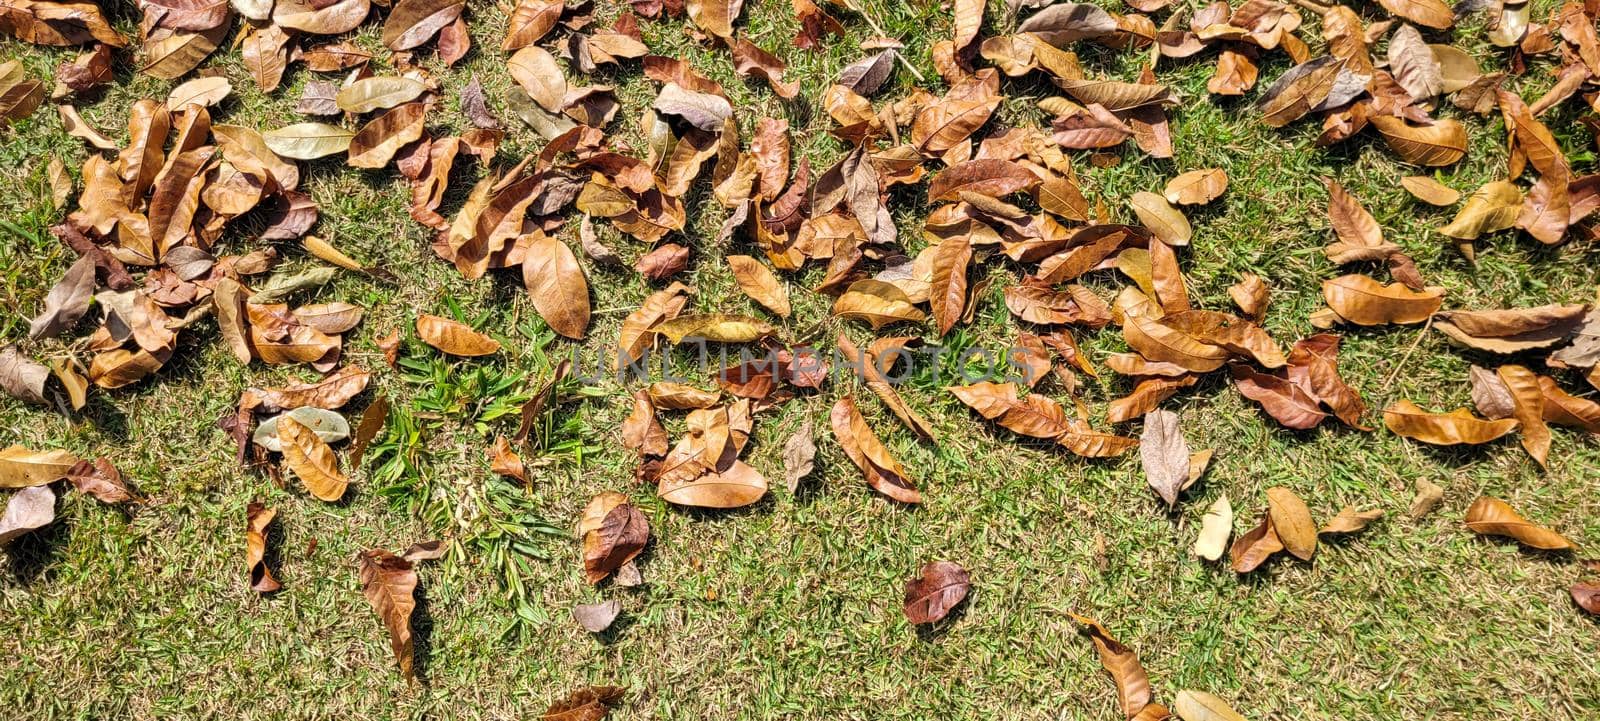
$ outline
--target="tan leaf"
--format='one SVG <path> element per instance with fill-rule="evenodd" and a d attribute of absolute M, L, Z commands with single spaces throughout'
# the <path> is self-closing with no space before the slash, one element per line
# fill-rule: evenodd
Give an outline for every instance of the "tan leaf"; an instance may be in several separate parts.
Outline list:
<path fill-rule="evenodd" d="M 1401 185 L 1412 195 L 1422 201 L 1434 206 L 1447 207 L 1455 204 L 1460 198 L 1459 192 L 1427 176 L 1408 176 L 1401 179 Z"/>
<path fill-rule="evenodd" d="M 962 317 L 967 303 L 968 271 L 972 257 L 972 248 L 970 240 L 964 236 L 942 240 L 932 252 L 932 275 L 929 302 L 940 335 L 946 335 Z"/>
<path fill-rule="evenodd" d="M 67 473 L 67 478 L 78 492 L 88 494 L 105 503 L 121 503 L 141 500 L 125 483 L 119 470 L 106 458 L 97 458 L 92 463 L 87 460 L 78 461 Z"/>
<path fill-rule="evenodd" d="M 323 123 L 310 122 L 296 124 L 263 133 L 262 137 L 267 148 L 277 155 L 297 160 L 311 160 L 346 151 L 350 148 L 355 133 L 341 128 Z"/>
<path fill-rule="evenodd" d="M 540 717 L 541 721 L 602 721 L 608 714 L 611 706 L 619 702 L 625 693 L 625 689 L 614 686 L 591 686 L 574 691 L 564 698 L 553 703 Z"/>
<path fill-rule="evenodd" d="M 1446 413 L 1428 413 L 1408 400 L 1402 399 L 1384 410 L 1385 425 L 1393 432 L 1400 436 L 1436 445 L 1481 444 L 1497 439 L 1516 429 L 1520 423 L 1512 418 L 1493 420 L 1486 420 L 1475 417 L 1465 407 Z"/>
<path fill-rule="evenodd" d="M 506 35 L 501 48 L 506 51 L 513 51 L 537 43 L 556 25 L 565 8 L 564 0 L 517 0 L 515 6 L 509 13 Z"/>
<path fill-rule="evenodd" d="M 1202 527 L 1191 549 L 1195 555 L 1209 561 L 1217 561 L 1227 549 L 1227 542 L 1232 531 L 1233 511 L 1226 495 L 1223 495 L 1208 508 L 1202 520 Z"/>
<path fill-rule="evenodd" d="M 1440 233 L 1457 239 L 1468 240 L 1476 239 L 1482 235 L 1512 227 L 1521 209 L 1523 199 L 1520 190 L 1508 181 L 1494 181 L 1481 187 L 1470 196 L 1449 225 L 1439 229 Z"/>
<path fill-rule="evenodd" d="M 1284 549 L 1283 544 L 1273 527 L 1269 513 L 1263 513 L 1262 520 L 1256 527 L 1237 538 L 1230 550 L 1232 567 L 1238 573 L 1248 573 L 1258 568 L 1275 553 Z"/>
<path fill-rule="evenodd" d="M 1317 543 L 1317 527 L 1305 503 L 1289 489 L 1279 486 L 1267 489 L 1270 517 L 1274 529 L 1286 549 L 1293 555 L 1303 560 L 1310 560 L 1315 551 Z"/>
<path fill-rule="evenodd" d="M 1384 285 L 1366 275 L 1350 274 L 1323 282 L 1323 296 L 1329 307 L 1342 319 L 1357 325 L 1410 324 L 1424 321 L 1437 311 L 1442 303 L 1444 288 L 1431 287 L 1423 291 L 1413 291 L 1399 283 Z"/>
<path fill-rule="evenodd" d="M 1112 677 L 1117 689 L 1119 705 L 1126 717 L 1133 718 L 1152 701 L 1152 692 L 1147 675 L 1134 651 L 1110 636 L 1108 631 L 1094 619 L 1071 613 L 1074 620 L 1085 627 L 1084 632 L 1089 635 L 1095 647 L 1102 666 Z"/>
<path fill-rule="evenodd" d="M 1181 488 L 1186 485 L 1189 475 L 1189 447 L 1182 434 L 1179 416 L 1171 411 L 1156 409 L 1144 414 L 1144 428 L 1139 440 L 1141 459 L 1147 482 L 1170 508 L 1175 504 Z"/>
<path fill-rule="evenodd" d="M 1204 373 L 1220 368 L 1231 354 L 1225 349 L 1199 341 L 1183 332 L 1162 324 L 1157 320 L 1145 317 L 1127 317 L 1123 329 L 1124 336 L 1129 346 L 1149 360 L 1175 364 L 1193 372 Z"/>
<path fill-rule="evenodd" d="M 0 451 L 0 488 L 23 488 L 42 485 L 67 477 L 69 471 L 82 460 L 68 451 L 60 450 L 33 451 L 18 445 L 12 445 Z"/>
<path fill-rule="evenodd" d="M 1202 205 L 1210 202 L 1223 194 L 1228 186 L 1228 177 L 1224 170 L 1217 168 L 1211 168 L 1186 172 L 1174 178 L 1167 183 L 1163 195 L 1169 203 L 1185 205 Z"/>
<path fill-rule="evenodd" d="M 1183 721 L 1246 721 L 1245 717 L 1235 711 L 1222 699 L 1206 692 L 1189 690 L 1183 690 L 1178 693 L 1172 708 Z M 1389 2 L 1398 2 L 1410 0 L 1385 0 Z"/>
<path fill-rule="evenodd" d="M 920 322 L 926 318 L 925 314 L 913 305 L 903 290 L 893 284 L 873 279 L 863 279 L 855 282 L 835 301 L 832 312 L 835 317 L 867 321 L 875 330 L 899 321 Z"/>
<path fill-rule="evenodd" d="M 894 500 L 910 504 L 921 503 L 921 497 L 904 469 L 881 442 L 856 407 L 852 397 L 846 396 L 835 402 L 830 415 L 830 424 L 836 440 L 849 458 L 863 473 L 869 486 Z"/>
<path fill-rule="evenodd" d="M 278 436 L 283 452 L 285 462 L 311 494 L 321 500 L 332 502 L 339 500 L 343 496 L 349 480 L 340 469 L 333 451 L 314 431 L 291 416 L 282 416 L 278 422 Z"/>
<path fill-rule="evenodd" d="M 1444 494 L 1443 488 L 1425 479 L 1417 479 L 1415 483 L 1415 493 L 1408 511 L 1408 516 L 1415 520 L 1428 514 L 1442 501 Z"/>
<path fill-rule="evenodd" d="M 1552 435 L 1544 419 L 1545 396 L 1538 376 L 1524 366 L 1506 365 L 1498 368 L 1496 373 L 1510 395 L 1512 402 L 1512 418 L 1520 424 L 1519 435 L 1522 446 L 1542 468 L 1547 467 L 1547 460 L 1552 440 Z"/>
<path fill-rule="evenodd" d="M 522 270 L 523 281 L 533 301 L 535 309 L 553 330 L 566 338 L 582 339 L 589 324 L 591 311 L 588 285 L 581 267 L 571 249 L 561 241 L 536 230 L 526 240 Z"/>
<path fill-rule="evenodd" d="M 1338 515 L 1319 530 L 1319 534 L 1337 535 L 1358 533 L 1364 530 L 1373 522 L 1385 516 L 1383 510 L 1379 509 L 1360 511 L 1353 506 L 1345 506 Z"/>
<path fill-rule="evenodd" d="M 460 17 L 465 6 L 464 0 L 398 0 L 390 10 L 383 27 L 382 42 L 392 50 L 401 51 L 415 48 L 425 43 Z"/>
<path fill-rule="evenodd" d="M 1484 495 L 1475 500 L 1468 510 L 1465 519 L 1466 526 L 1474 532 L 1483 535 L 1492 535 L 1509 537 L 1529 547 L 1544 550 L 1570 550 L 1575 548 L 1573 543 L 1560 534 L 1531 522 L 1520 516 L 1507 502 Z"/>
<path fill-rule="evenodd" d="M 763 264 L 754 258 L 743 255 L 728 255 L 726 260 L 740 288 L 746 295 L 777 315 L 787 318 L 791 311 L 788 293 L 776 276 Z"/>
<path fill-rule="evenodd" d="M 676 317 L 658 324 L 652 329 L 673 343 L 681 343 L 687 338 L 726 343 L 747 343 L 769 336 L 775 329 L 768 323 L 742 315 L 714 313 Z"/>
<path fill-rule="evenodd" d="M 467 325 L 434 315 L 420 314 L 416 322 L 416 331 L 423 342 L 447 354 L 468 357 L 491 355 L 499 351 L 501 347 L 500 343 L 486 335 L 474 331 Z"/>
<path fill-rule="evenodd" d="M 415 609 L 414 593 L 418 579 L 412 563 L 383 549 L 371 549 L 362 552 L 360 558 L 360 579 L 364 595 L 384 625 L 390 638 L 391 649 L 403 677 L 409 681 L 413 679 L 414 645 L 411 617 Z"/>
<path fill-rule="evenodd" d="M 419 139 L 424 133 L 426 105 L 422 103 L 408 103 L 394 108 L 368 122 L 352 137 L 348 147 L 348 163 L 351 167 L 366 168 L 381 168 L 387 165 L 401 148 Z"/>
<path fill-rule="evenodd" d="M 1401 118 L 1390 115 L 1375 115 L 1369 120 L 1391 148 L 1405 161 L 1426 166 L 1442 166 L 1451 165 L 1461 160 L 1467 152 L 1468 142 L 1465 127 L 1453 119 L 1437 119 L 1430 125 L 1413 125 Z"/>
<path fill-rule="evenodd" d="M 268 593 L 281 589 L 280 585 L 273 577 L 265 562 L 267 539 L 267 530 L 275 515 L 275 511 L 256 501 L 252 501 L 247 505 L 246 563 L 250 588 L 259 593 Z"/>
<path fill-rule="evenodd" d="M 724 470 L 712 470 L 696 478 L 685 481 L 662 479 L 658 487 L 658 496 L 667 502 L 679 505 L 720 509 L 742 507 L 756 502 L 766 495 L 768 484 L 763 475 L 742 461 L 735 460 Z"/>

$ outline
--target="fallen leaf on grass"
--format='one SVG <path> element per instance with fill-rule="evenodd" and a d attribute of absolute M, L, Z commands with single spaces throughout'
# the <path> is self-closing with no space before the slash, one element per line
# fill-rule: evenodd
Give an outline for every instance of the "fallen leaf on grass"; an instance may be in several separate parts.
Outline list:
<path fill-rule="evenodd" d="M 711 342 L 734 343 L 746 343 L 758 340 L 775 332 L 770 324 L 751 317 L 731 314 L 701 314 L 673 318 L 659 323 L 652 330 L 674 343 L 680 343 L 686 339 L 697 339 Z"/>
<path fill-rule="evenodd" d="M 1447 207 L 1455 204 L 1460 198 L 1460 192 L 1442 184 L 1428 176 L 1408 176 L 1401 179 L 1401 185 L 1414 197 L 1433 206 Z"/>
<path fill-rule="evenodd" d="M 1189 476 L 1189 447 L 1183 437 L 1179 416 L 1171 411 L 1157 409 L 1144 414 L 1144 426 L 1139 445 L 1142 464 L 1149 484 L 1169 507 L 1175 505 L 1179 491 L 1187 484 Z"/>
<path fill-rule="evenodd" d="M 726 260 L 741 290 L 750 298 L 780 317 L 788 318 L 791 310 L 788 292 L 771 270 L 754 258 L 743 255 L 728 255 Z"/>
<path fill-rule="evenodd" d="M 1385 424 L 1390 430 L 1400 436 L 1436 445 L 1480 444 L 1495 440 L 1516 429 L 1520 423 L 1514 419 L 1485 420 L 1474 416 L 1465 408 L 1459 408 L 1447 413 L 1428 413 L 1407 399 L 1401 399 L 1383 411 Z"/>
<path fill-rule="evenodd" d="M 1475 500 L 1466 513 L 1465 522 L 1469 529 L 1481 535 L 1492 535 L 1509 537 L 1528 547 L 1544 550 L 1571 550 L 1575 548 L 1573 543 L 1560 534 L 1531 522 L 1522 517 L 1506 502 L 1484 495 Z"/>
<path fill-rule="evenodd" d="M 412 563 L 383 549 L 372 549 L 361 552 L 360 561 L 360 579 L 364 595 L 388 631 L 392 651 L 402 675 L 408 681 L 414 680 L 414 645 L 411 617 L 415 609 L 414 593 L 418 579 Z"/>
<path fill-rule="evenodd" d="M 1209 693 L 1191 690 L 1183 690 L 1178 693 L 1172 708 L 1183 721 L 1246 721 L 1245 717 L 1235 711 L 1222 699 Z M 1400 0 L 1388 0 L 1394 2 Z"/>
<path fill-rule="evenodd" d="M 1321 528 L 1317 533 L 1333 535 L 1357 533 L 1365 529 L 1373 522 L 1383 517 L 1385 513 L 1380 509 L 1360 511 L 1353 506 L 1345 506 L 1337 516 Z"/>
<path fill-rule="evenodd" d="M 591 686 L 580 689 L 553 703 L 549 707 L 540 717 L 541 721 L 600 721 L 608 715 L 611 707 L 617 704 L 623 697 L 625 688 L 613 686 Z"/>
<path fill-rule="evenodd" d="M 55 492 L 48 486 L 41 485 L 23 488 L 10 496 L 6 503 L 4 513 L 0 517 L 0 547 L 7 545 L 17 537 L 46 526 L 53 522 L 55 518 L 54 508 L 56 500 Z"/>
<path fill-rule="evenodd" d="M 275 511 L 256 501 L 251 501 L 247 507 L 247 535 L 246 562 L 251 589 L 259 593 L 268 593 L 281 589 L 280 585 L 273 577 L 265 562 L 267 530 L 275 515 Z"/>
<path fill-rule="evenodd" d="M 12 445 L 0 451 L 0 488 L 21 488 L 44 485 L 63 478 L 82 460 L 66 450 L 33 451 L 18 445 Z"/>
<path fill-rule="evenodd" d="M 283 416 L 277 421 L 278 438 L 282 447 L 285 462 L 311 494 L 321 500 L 332 502 L 337 501 L 343 496 L 349 480 L 338 466 L 337 460 L 330 446 L 317 435 L 315 431 L 291 416 Z"/>
<path fill-rule="evenodd" d="M 814 470 L 816 450 L 811 422 L 807 420 L 785 443 L 783 455 L 786 486 L 791 494 L 796 492 L 801 481 Z"/>
<path fill-rule="evenodd" d="M 430 346 L 447 354 L 465 357 L 472 357 L 490 355 L 499 351 L 501 346 L 499 342 L 488 336 L 474 331 L 468 326 L 459 322 L 434 315 L 422 314 L 417 317 L 416 330 L 420 339 Z"/>
<path fill-rule="evenodd" d="M 1227 549 L 1227 542 L 1232 531 L 1233 511 L 1227 496 L 1223 495 L 1208 508 L 1202 520 L 1202 527 L 1192 547 L 1192 553 L 1208 561 L 1217 561 Z"/>
<path fill-rule="evenodd" d="M 1237 573 L 1248 573 L 1258 568 L 1275 553 L 1284 549 L 1284 545 L 1273 527 L 1270 513 L 1263 513 L 1261 521 L 1256 527 L 1237 538 L 1230 550 L 1232 566 Z"/>
<path fill-rule="evenodd" d="M 928 624 L 940 621 L 967 596 L 970 585 L 970 574 L 957 563 L 946 561 L 933 561 L 922 566 L 919 576 L 907 582 L 905 588 L 903 610 L 908 620 L 915 624 Z"/>
<path fill-rule="evenodd" d="M 120 472 L 107 458 L 96 458 L 92 463 L 87 460 L 81 460 L 66 472 L 66 477 L 78 492 L 90 495 L 104 503 L 120 503 L 139 500 L 124 481 Z"/>
<path fill-rule="evenodd" d="M 1273 528 L 1286 550 L 1298 558 L 1309 561 L 1315 552 L 1317 541 L 1317 527 L 1305 503 L 1289 489 L 1279 486 L 1267 489 L 1270 516 Z"/>
<path fill-rule="evenodd" d="M 1433 511 L 1443 499 L 1444 488 L 1425 479 L 1417 479 L 1415 483 L 1415 494 L 1408 510 L 1408 516 L 1414 519 L 1418 519 Z"/>
<path fill-rule="evenodd" d="M 1423 291 L 1414 291 L 1399 283 L 1383 284 L 1365 275 L 1351 274 L 1324 281 L 1322 288 L 1325 302 L 1340 319 L 1363 326 L 1418 323 L 1426 320 L 1437 311 L 1442 303 L 1444 288 L 1429 288 Z"/>
<path fill-rule="evenodd" d="M 600 603 L 576 605 L 572 610 L 572 614 L 575 621 L 586 630 L 592 633 L 600 633 L 608 629 L 620 613 L 621 607 L 620 601 L 616 599 L 611 599 Z"/>
<path fill-rule="evenodd" d="M 635 559 L 649 540 L 649 525 L 642 513 L 621 494 L 609 491 L 597 495 L 586 508 L 579 525 L 579 533 L 582 540 L 584 565 L 587 581 L 591 584 L 596 584 L 625 564 Z"/>
<path fill-rule="evenodd" d="M 836 402 L 830 414 L 830 424 L 835 438 L 851 461 L 864 475 L 869 486 L 894 500 L 910 504 L 921 503 L 921 497 L 906 471 L 881 442 L 858 410 L 852 397 L 846 396 Z"/>
<path fill-rule="evenodd" d="M 1072 618 L 1084 627 L 1083 631 L 1091 638 L 1103 667 L 1111 676 L 1116 686 L 1119 704 L 1125 716 L 1131 719 L 1140 713 L 1152 701 L 1152 692 L 1147 675 L 1133 650 L 1110 636 L 1108 631 L 1096 620 L 1073 613 Z"/>
<path fill-rule="evenodd" d="M 1568 591 L 1577 605 L 1585 611 L 1594 615 L 1600 615 L 1600 584 L 1589 582 L 1579 582 L 1573 584 Z"/>
<path fill-rule="evenodd" d="M 1170 180 L 1165 187 L 1163 195 L 1168 202 L 1181 205 L 1202 205 L 1210 202 L 1223 194 L 1228 186 L 1228 177 L 1223 169 L 1211 168 L 1186 172 Z"/>

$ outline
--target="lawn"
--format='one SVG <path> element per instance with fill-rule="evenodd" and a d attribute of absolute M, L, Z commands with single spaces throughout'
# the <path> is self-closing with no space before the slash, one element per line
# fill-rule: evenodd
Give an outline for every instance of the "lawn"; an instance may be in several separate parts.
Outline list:
<path fill-rule="evenodd" d="M 727 513 L 671 507 L 633 477 L 637 459 L 619 440 L 634 384 L 566 382 L 534 435 L 527 488 L 489 472 L 488 445 L 517 426 L 517 410 L 574 351 L 589 369 L 652 287 L 630 268 L 647 247 L 600 223 L 601 238 L 624 256 L 626 270 L 584 263 L 596 312 L 584 344 L 557 338 L 540 319 L 514 272 L 468 281 L 430 250 L 431 233 L 408 215 L 410 189 L 394 170 L 352 170 L 338 156 L 300 165 L 323 216 L 313 232 L 397 281 L 344 271 L 311 296 L 363 305 L 367 318 L 346 338 L 345 361 L 374 371 L 373 387 L 352 408 L 384 394 L 395 408 L 342 503 L 325 503 L 236 464 L 231 440 L 215 426 L 245 389 L 312 379 L 305 366 L 239 366 L 208 321 L 196 326 L 158 375 L 129 388 L 91 393 L 88 407 L 70 416 L 0 396 L 0 442 L 110 457 L 150 500 L 128 508 L 65 493 L 55 523 L 0 552 L 0 705 L 29 718 L 526 718 L 585 684 L 617 684 L 629 692 L 611 718 L 1121 719 L 1113 686 L 1069 612 L 1094 617 L 1141 656 L 1160 702 L 1187 688 L 1217 693 L 1250 719 L 1579 719 L 1600 717 L 1600 628 L 1567 595 L 1581 564 L 1468 532 L 1461 519 L 1474 497 L 1493 494 L 1578 543 L 1585 559 L 1600 540 L 1600 447 L 1583 432 L 1557 427 L 1548 470 L 1542 472 L 1513 439 L 1443 450 L 1378 430 L 1283 430 L 1217 372 L 1162 405 L 1180 413 L 1190 446 L 1217 450 L 1211 469 L 1171 512 L 1147 487 L 1137 454 L 1089 461 L 995 428 L 924 376 L 899 389 L 940 438 L 922 443 L 861 387 L 853 389 L 875 431 L 918 479 L 925 503 L 903 507 L 870 490 L 827 430 L 828 408 L 851 388 L 835 384 L 759 414 L 745 460 L 775 481 L 764 501 Z M 1214 52 L 1187 60 L 1163 59 L 1155 74 L 1182 98 L 1170 114 L 1175 158 L 1152 160 L 1128 142 L 1109 168 L 1071 152 L 1086 195 L 1120 222 L 1135 222 L 1125 199 L 1193 168 L 1224 168 L 1232 183 L 1223 198 L 1191 213 L 1195 240 L 1179 255 L 1195 308 L 1231 309 L 1227 288 L 1250 270 L 1273 289 L 1264 327 L 1284 344 L 1311 333 L 1322 280 L 1342 274 L 1320 251 L 1331 239 L 1323 178 L 1335 178 L 1362 201 L 1453 308 L 1482 309 L 1593 301 L 1600 255 L 1591 240 L 1545 246 L 1513 230 L 1488 235 L 1471 264 L 1436 230 L 1454 215 L 1406 195 L 1398 179 L 1417 174 L 1370 132 L 1332 148 L 1316 148 L 1317 120 L 1269 129 L 1246 99 L 1208 95 Z M 783 117 L 815 170 L 846 153 L 818 99 L 874 32 L 857 13 L 835 9 L 848 33 L 808 52 L 790 46 L 797 24 L 786 1 L 748 0 L 740 25 L 752 41 L 782 57 L 802 90 L 792 102 L 735 73 L 727 52 L 698 46 L 682 18 L 640 22 L 652 53 L 682 58 L 727 89 L 747 139 L 759 117 Z M 45 165 L 59 156 L 75 177 L 91 149 L 68 134 L 50 104 L 0 134 L 0 298 L 0 338 L 48 358 L 63 342 L 27 340 L 27 320 L 76 256 L 47 232 L 71 209 L 53 207 Z M 1468 368 L 1506 360 L 1457 348 L 1423 326 L 1342 327 L 1341 372 L 1375 410 L 1406 397 L 1431 410 L 1470 406 Z M 1282 556 L 1247 576 L 1189 553 L 1206 507 L 1225 493 L 1237 511 L 1236 534 L 1254 526 L 1270 486 L 1293 488 L 1323 521 L 1348 504 L 1388 513 L 1365 533 L 1324 545 L 1310 564 Z M 819 264 L 784 276 L 796 308 L 784 321 L 742 295 L 721 256 L 759 253 L 743 238 L 724 248 L 714 241 L 724 216 L 703 178 L 688 198 L 691 310 L 745 313 L 773 321 L 786 341 L 824 344 L 842 330 L 863 345 L 873 332 L 830 316 Z M 544 143 L 505 106 L 504 8 L 474 0 L 465 14 L 476 47 L 454 68 L 419 53 L 443 89 L 429 128 L 466 130 L 458 92 L 477 77 L 508 134 L 497 159 L 506 168 Z M 403 680 L 356 574 L 358 553 L 436 538 L 452 542 L 445 558 L 419 565 L 418 683 Z M 588 500 L 607 489 L 626 493 L 652 525 L 638 588 L 586 584 L 574 528 Z M 303 120 L 293 109 L 307 81 L 335 79 L 293 64 L 276 92 L 256 91 L 230 38 L 201 68 L 226 72 L 235 91 L 212 113 L 216 121 L 269 129 Z M 861 1 L 863 13 L 899 42 L 934 94 L 944 90 L 927 49 L 952 33 L 950 10 L 935 2 Z M 972 595 L 948 621 L 919 629 L 900 613 L 904 584 L 925 561 L 954 560 L 972 572 Z M 1434 177 L 1465 192 L 1506 175 L 1505 129 L 1499 115 L 1469 115 L 1444 104 L 1470 131 L 1470 155 Z M 1021 277 L 1017 264 L 990 261 L 977 271 L 995 278 L 953 343 L 1001 351 L 1017 334 L 1001 292 Z M 141 75 L 123 53 L 113 85 L 78 108 L 87 121 L 121 143 L 129 105 L 177 84 Z M 455 316 L 504 342 L 505 351 L 484 360 L 447 359 L 414 338 L 416 314 Z M 278 512 L 269 557 L 283 590 L 263 597 L 249 589 L 243 560 L 245 504 L 258 498 Z M 632 61 L 597 74 L 623 102 L 611 136 L 644 147 L 636 118 L 657 92 Z M 1007 100 L 983 133 L 1049 121 L 1035 102 L 1059 92 L 1039 75 L 1002 80 Z M 1576 99 L 1543 116 L 1579 174 L 1595 172 L 1595 147 Z M 783 443 L 807 421 L 817 430 L 817 469 L 794 494 L 782 487 Z M 929 204 L 922 188 L 895 190 L 889 204 L 902 240 L 915 255 Z M 1147 55 L 1086 45 L 1078 52 L 1089 74 L 1133 80 Z M 1429 39 L 1467 48 L 1487 70 L 1508 63 L 1474 18 Z M 79 52 L 6 40 L 0 52 L 42 79 Z M 624 611 L 612 629 L 592 635 L 571 620 L 572 605 L 616 598 Z M 1084 393 L 1096 423 L 1131 383 L 1105 371 Z M 1507 86 L 1532 100 L 1551 86 L 1554 62 L 1542 55 Z M 1420 519 L 1406 514 L 1419 479 L 1445 487 L 1443 504 Z M 1093 361 L 1127 347 L 1112 328 L 1078 335 Z M 279 244 L 281 274 L 325 266 L 293 241 Z M 390 68 L 375 22 L 350 37 L 373 52 L 375 73 Z M 874 104 L 908 96 L 920 83 L 902 66 Z M 223 238 L 230 253 L 260 247 L 248 223 Z M 400 368 L 388 367 L 376 341 L 401 329 Z M 451 217 L 477 176 L 456 178 L 441 213 Z M 990 3 L 985 35 L 1015 27 L 998 0 Z M 1262 87 L 1291 66 L 1280 51 L 1262 64 Z M 1096 272 L 1085 283 L 1110 298 L 1123 278 Z M 137 37 L 137 9 L 111 11 L 124 33 Z M 600 0 L 595 20 L 608 25 L 626 4 Z M 1320 54 L 1319 22 L 1306 11 L 1305 41 Z M 1574 373 L 1562 384 L 1585 398 L 1595 395 Z M 559 236 L 577 247 L 577 213 Z M 1358 4 L 1367 21 L 1386 16 L 1375 3 Z M 1039 391 L 1065 401 L 1066 391 L 1048 379 Z"/>

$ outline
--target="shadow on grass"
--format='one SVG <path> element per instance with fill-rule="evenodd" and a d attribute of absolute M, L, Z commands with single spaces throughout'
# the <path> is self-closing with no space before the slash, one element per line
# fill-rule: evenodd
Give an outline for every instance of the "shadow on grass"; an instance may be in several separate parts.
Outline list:
<path fill-rule="evenodd" d="M 60 550 L 68 544 L 73 532 L 71 525 L 58 516 L 56 521 L 45 527 L 25 534 L 12 541 L 4 550 L 12 576 L 19 585 L 27 587 L 41 580 L 48 580 L 46 573 L 52 568 Z"/>

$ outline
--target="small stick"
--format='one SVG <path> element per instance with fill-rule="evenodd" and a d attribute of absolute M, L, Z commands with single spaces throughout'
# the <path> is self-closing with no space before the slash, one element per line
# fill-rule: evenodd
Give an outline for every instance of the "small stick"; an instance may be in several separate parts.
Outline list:
<path fill-rule="evenodd" d="M 869 27 L 881 37 L 888 38 L 888 34 L 882 29 L 866 11 L 864 7 L 857 6 L 857 11 Z M 896 49 L 894 49 L 894 55 L 901 63 L 916 79 L 920 83 L 925 83 L 927 79 Z"/>
<path fill-rule="evenodd" d="M 1431 328 L 1433 318 L 1431 315 L 1415 339 L 1403 355 L 1394 370 L 1384 382 L 1384 386 L 1390 385 L 1401 370 L 1405 367 L 1405 363 L 1420 344 L 1423 339 Z"/>

